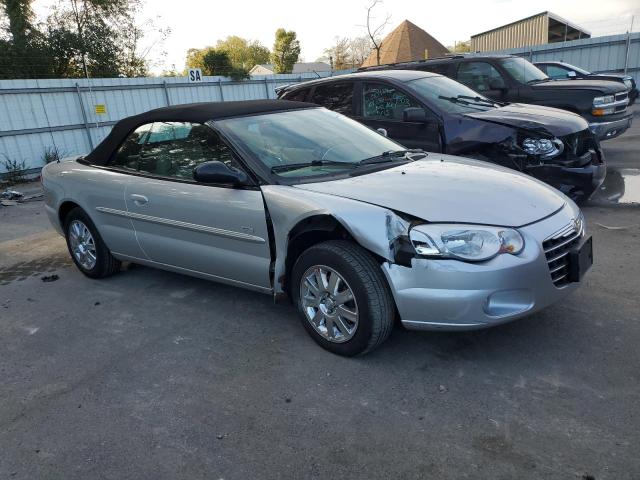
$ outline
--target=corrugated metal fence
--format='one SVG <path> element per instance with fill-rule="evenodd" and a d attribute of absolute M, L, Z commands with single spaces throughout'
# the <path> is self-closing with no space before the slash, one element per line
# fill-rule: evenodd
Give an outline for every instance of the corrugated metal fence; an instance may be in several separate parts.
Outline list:
<path fill-rule="evenodd" d="M 153 78 L 69 79 L 31 80 L 0 80 L 0 173 L 6 171 L 4 161 L 8 159 L 20 162 L 24 161 L 27 169 L 39 168 L 44 164 L 44 152 L 55 146 L 62 155 L 86 154 L 106 136 L 115 122 L 122 118 L 163 106 L 196 102 L 241 100 L 275 98 L 275 87 L 330 75 L 326 73 L 288 74 L 254 77 L 250 80 L 232 81 L 224 77 L 204 77 L 202 83 L 188 83 L 186 77 Z"/>
<path fill-rule="evenodd" d="M 548 60 L 563 61 L 593 72 L 623 72 L 626 64 L 628 74 L 634 77 L 637 83 L 640 84 L 640 31 L 635 33 L 600 37 L 526 47 L 515 48 L 491 52 L 483 52 L 484 55 L 497 54 L 511 54 L 521 56 L 533 62 Z"/>

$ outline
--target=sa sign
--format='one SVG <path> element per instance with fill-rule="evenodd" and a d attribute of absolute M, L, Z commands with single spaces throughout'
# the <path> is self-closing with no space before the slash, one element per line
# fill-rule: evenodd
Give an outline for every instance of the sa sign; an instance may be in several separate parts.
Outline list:
<path fill-rule="evenodd" d="M 202 72 L 200 68 L 189 68 L 188 71 L 188 82 L 191 83 L 195 83 L 202 82 Z"/>

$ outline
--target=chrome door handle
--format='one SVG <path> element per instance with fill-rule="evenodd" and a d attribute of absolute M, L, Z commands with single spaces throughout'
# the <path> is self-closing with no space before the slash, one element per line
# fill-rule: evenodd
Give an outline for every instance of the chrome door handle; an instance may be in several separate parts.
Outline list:
<path fill-rule="evenodd" d="M 136 194 L 131 194 L 130 197 L 133 202 L 137 205 L 140 206 L 145 204 L 148 203 L 148 198 L 142 195 Z"/>

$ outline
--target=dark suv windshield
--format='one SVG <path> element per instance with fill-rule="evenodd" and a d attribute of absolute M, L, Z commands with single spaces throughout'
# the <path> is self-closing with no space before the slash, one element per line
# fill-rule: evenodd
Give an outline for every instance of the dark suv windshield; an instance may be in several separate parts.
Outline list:
<path fill-rule="evenodd" d="M 515 80 L 523 84 L 532 83 L 549 79 L 550 78 L 535 66 L 523 58 L 517 57 L 510 58 L 505 58 L 500 60 L 501 64 Z"/>
<path fill-rule="evenodd" d="M 441 111 L 445 111 L 449 113 L 464 113 L 495 108 L 495 104 L 490 100 L 464 85 L 446 77 L 440 76 L 433 76 L 412 80 L 405 83 L 409 88 L 413 90 L 427 102 L 431 104 Z"/>

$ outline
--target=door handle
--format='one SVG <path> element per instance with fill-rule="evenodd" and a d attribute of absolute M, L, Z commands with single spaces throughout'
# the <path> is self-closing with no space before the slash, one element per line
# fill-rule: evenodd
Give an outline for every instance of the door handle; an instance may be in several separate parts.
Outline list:
<path fill-rule="evenodd" d="M 148 203 L 148 198 L 145 196 L 137 194 L 131 194 L 130 197 L 133 202 L 137 205 L 140 206 L 145 204 Z"/>

